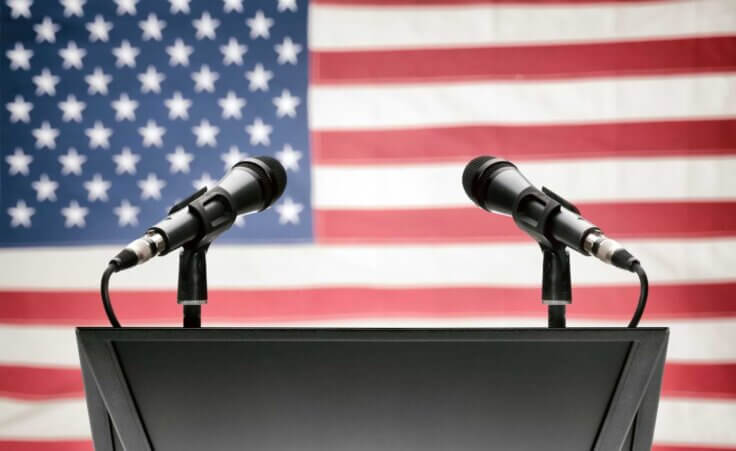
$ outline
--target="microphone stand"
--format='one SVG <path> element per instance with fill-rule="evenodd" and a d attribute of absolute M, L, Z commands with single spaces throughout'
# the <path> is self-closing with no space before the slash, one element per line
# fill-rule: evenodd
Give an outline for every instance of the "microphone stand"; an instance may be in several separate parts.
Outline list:
<path fill-rule="evenodd" d="M 179 264 L 177 303 L 183 306 L 183 328 L 201 328 L 201 306 L 207 303 L 208 291 L 207 287 L 206 254 L 209 247 L 209 243 L 200 247 L 197 242 L 194 247 L 185 246 L 180 255 Z"/>
<path fill-rule="evenodd" d="M 570 267 L 569 253 L 564 245 L 550 246 L 540 244 L 543 255 L 542 286 L 542 302 L 548 306 L 548 328 L 566 328 L 566 306 L 572 302 L 572 297 Z"/>

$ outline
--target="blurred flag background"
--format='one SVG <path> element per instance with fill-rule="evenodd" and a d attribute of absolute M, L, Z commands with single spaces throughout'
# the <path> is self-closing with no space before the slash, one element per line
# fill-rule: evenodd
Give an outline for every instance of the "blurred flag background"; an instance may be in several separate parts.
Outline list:
<path fill-rule="evenodd" d="M 0 164 L 0 450 L 78 451 L 91 449 L 73 326 L 106 324 L 97 291 L 100 274 L 115 251 L 165 214 L 170 204 L 220 177 L 226 168 L 248 155 L 271 155 L 282 161 L 290 176 L 286 194 L 271 210 L 239 221 L 209 252 L 210 303 L 203 310 L 206 325 L 469 326 L 545 326 L 546 311 L 540 300 L 541 254 L 509 219 L 488 214 L 471 205 L 459 183 L 465 162 L 485 153 L 514 160 L 533 183 L 547 186 L 577 203 L 585 216 L 624 243 L 642 260 L 653 285 L 643 326 L 668 325 L 672 331 L 655 440 L 657 451 L 736 449 L 736 157 L 736 3 L 732 0 L 380 0 L 166 1 L 4 0 L 1 7 Z M 574 302 L 568 311 L 570 326 L 619 326 L 627 324 L 639 293 L 635 276 L 573 255 Z M 175 300 L 176 256 L 169 256 L 113 277 L 113 302 L 124 325 L 177 325 L 181 314 Z"/>

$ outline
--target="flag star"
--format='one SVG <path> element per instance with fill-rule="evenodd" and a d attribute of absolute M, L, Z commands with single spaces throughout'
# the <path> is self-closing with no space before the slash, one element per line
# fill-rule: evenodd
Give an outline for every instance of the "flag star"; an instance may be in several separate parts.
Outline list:
<path fill-rule="evenodd" d="M 138 79 L 141 83 L 141 91 L 145 93 L 149 92 L 160 93 L 161 89 L 160 84 L 165 78 L 164 74 L 156 71 L 155 67 L 150 64 L 145 72 L 138 75 Z"/>
<path fill-rule="evenodd" d="M 44 68 L 41 73 L 42 74 L 32 77 L 33 84 L 36 84 L 36 95 L 40 96 L 41 95 L 46 94 L 52 96 L 56 93 L 55 87 L 59 82 L 60 78 L 50 73 L 50 71 L 46 68 Z"/>
<path fill-rule="evenodd" d="M 282 224 L 298 224 L 300 221 L 299 215 L 304 208 L 302 204 L 296 203 L 290 198 L 288 197 L 279 204 L 274 207 L 279 215 L 279 223 Z"/>
<path fill-rule="evenodd" d="M 142 192 L 140 197 L 143 199 L 157 199 L 157 200 L 161 198 L 161 190 L 166 186 L 166 182 L 164 180 L 160 179 L 153 173 L 149 173 L 146 179 L 138 181 L 138 185 Z"/>
<path fill-rule="evenodd" d="M 32 156 L 24 153 L 22 149 L 16 148 L 13 155 L 7 155 L 5 159 L 9 166 L 9 174 L 14 175 L 18 174 L 25 175 L 29 175 L 29 165 L 34 160 Z"/>
<path fill-rule="evenodd" d="M 65 69 L 73 68 L 77 69 L 81 69 L 83 64 L 82 60 L 86 55 L 87 53 L 85 49 L 77 47 L 76 43 L 74 41 L 70 41 L 67 45 L 67 47 L 59 50 L 59 54 L 62 58 L 64 60 L 62 66 Z"/>
<path fill-rule="evenodd" d="M 242 5 L 243 0 L 224 0 L 224 7 L 223 5 L 224 12 L 229 13 L 233 11 L 240 12 L 244 11 L 243 10 L 243 3 Z"/>
<path fill-rule="evenodd" d="M 220 24 L 220 21 L 211 17 L 209 13 L 205 11 L 199 19 L 194 19 L 192 23 L 196 30 L 195 36 L 199 40 L 206 38 L 211 39 L 215 39 L 216 35 L 215 33 Z"/>
<path fill-rule="evenodd" d="M 82 171 L 82 166 L 87 160 L 86 156 L 78 154 L 75 148 L 70 148 L 67 154 L 59 156 L 58 160 L 62 166 L 62 175 L 68 175 L 70 174 L 81 175 Z"/>
<path fill-rule="evenodd" d="M 109 32 L 113 29 L 113 24 L 110 22 L 106 22 L 101 15 L 96 15 L 94 21 L 86 24 L 86 28 L 90 34 L 89 38 L 91 42 L 101 41 L 106 43 L 109 39 Z"/>
<path fill-rule="evenodd" d="M 50 127 L 49 121 L 43 121 L 40 128 L 33 129 L 32 134 L 36 140 L 35 144 L 36 148 L 40 149 L 43 148 L 54 149 L 56 145 L 55 141 L 59 134 L 59 130 Z"/>
<path fill-rule="evenodd" d="M 11 9 L 10 13 L 12 19 L 17 19 L 21 17 L 26 18 L 31 18 L 31 14 L 30 9 L 33 2 L 32 0 L 7 0 L 6 5 Z"/>
<path fill-rule="evenodd" d="M 228 91 L 227 96 L 218 100 L 218 104 L 222 109 L 222 115 L 223 119 L 232 118 L 240 119 L 242 117 L 241 110 L 246 104 L 246 100 L 242 98 L 237 97 L 233 91 Z"/>
<path fill-rule="evenodd" d="M 108 94 L 108 85 L 112 80 L 112 76 L 104 73 L 100 67 L 96 67 L 92 74 L 85 76 L 85 82 L 89 85 L 88 92 L 91 95 L 97 94 L 106 95 Z"/>
<path fill-rule="evenodd" d="M 273 98 L 273 102 L 277 109 L 276 113 L 277 117 L 281 118 L 285 116 L 292 117 L 292 118 L 296 117 L 296 107 L 300 104 L 300 100 L 297 96 L 292 96 L 289 90 L 283 89 L 281 96 Z"/>
<path fill-rule="evenodd" d="M 61 213 L 65 218 L 65 228 L 77 227 L 82 228 L 86 226 L 85 218 L 89 212 L 89 209 L 85 207 L 81 207 L 77 201 L 73 199 L 70 203 L 68 207 L 62 208 Z"/>
<path fill-rule="evenodd" d="M 170 5 L 170 11 L 173 15 L 180 12 L 185 14 L 189 14 L 190 10 L 190 6 L 189 5 L 191 0 L 169 0 Z"/>
<path fill-rule="evenodd" d="M 6 55 L 10 62 L 10 69 L 15 70 L 19 69 L 28 70 L 30 69 L 30 60 L 33 55 L 33 50 L 25 49 L 22 43 L 18 42 L 15 45 L 14 49 L 8 50 L 6 51 Z"/>
<path fill-rule="evenodd" d="M 272 127 L 269 125 L 264 123 L 260 118 L 256 118 L 252 124 L 245 127 L 246 132 L 250 135 L 250 144 L 253 145 L 262 144 L 266 146 L 270 144 L 270 134 L 272 131 Z"/>
<path fill-rule="evenodd" d="M 66 122 L 73 121 L 78 122 L 82 122 L 82 113 L 86 107 L 86 103 L 84 102 L 78 101 L 74 95 L 70 94 L 65 101 L 61 101 L 58 105 L 63 113 L 62 120 Z"/>
<path fill-rule="evenodd" d="M 112 52 L 116 59 L 116 66 L 120 68 L 128 66 L 126 67 L 134 68 L 136 64 L 135 60 L 141 51 L 137 48 L 131 46 L 128 40 L 122 40 L 120 47 L 113 48 Z"/>
<path fill-rule="evenodd" d="M 278 3 L 277 8 L 278 12 L 283 12 L 288 10 L 294 12 L 298 11 L 297 10 L 297 0 L 278 0 Z"/>
<path fill-rule="evenodd" d="M 172 97 L 172 98 L 165 100 L 165 105 L 169 110 L 169 119 L 173 120 L 177 118 L 188 119 L 188 110 L 192 102 L 188 99 L 183 98 L 180 92 L 176 91 Z"/>
<path fill-rule="evenodd" d="M 221 155 L 221 158 L 224 162 L 226 171 L 233 167 L 236 164 L 244 159 L 248 156 L 246 153 L 241 152 L 237 146 L 231 146 L 228 152 Z"/>
<path fill-rule="evenodd" d="M 285 144 L 281 151 L 276 152 L 275 156 L 281 163 L 286 170 L 299 171 L 299 162 L 302 156 L 302 153 L 292 148 L 291 144 Z"/>
<path fill-rule="evenodd" d="M 27 123 L 30 122 L 30 112 L 33 108 L 33 104 L 30 102 L 26 102 L 22 96 L 16 94 L 14 101 L 6 104 L 6 108 L 10 113 L 10 122 L 17 122 L 19 121 Z"/>
<path fill-rule="evenodd" d="M 93 127 L 85 130 L 85 134 L 89 137 L 89 148 L 94 149 L 100 147 L 105 149 L 109 148 L 109 139 L 113 132 L 111 128 L 107 128 L 99 121 L 95 121 Z"/>
<path fill-rule="evenodd" d="M 56 34 L 60 28 L 60 26 L 51 21 L 50 17 L 44 17 L 42 22 L 33 26 L 34 30 L 36 33 L 36 41 L 40 43 L 44 42 L 55 43 L 56 39 Z"/>
<path fill-rule="evenodd" d="M 134 226 L 138 225 L 138 221 L 137 217 L 140 212 L 140 208 L 131 204 L 127 199 L 123 199 L 119 207 L 114 208 L 114 214 L 118 216 L 118 225 L 121 227 L 129 225 Z"/>
<path fill-rule="evenodd" d="M 36 197 L 39 202 L 47 200 L 52 201 L 56 201 L 56 190 L 59 186 L 58 182 L 51 180 L 45 173 L 40 176 L 40 179 L 31 183 L 32 188 L 36 191 Z"/>
<path fill-rule="evenodd" d="M 126 174 L 131 174 L 131 175 L 136 173 L 136 165 L 141 159 L 140 155 L 132 153 L 129 147 L 124 147 L 121 152 L 121 153 L 113 155 L 113 160 L 116 165 L 115 173 L 119 175 Z"/>
<path fill-rule="evenodd" d="M 231 37 L 229 40 L 227 45 L 220 46 L 220 50 L 223 55 L 223 63 L 226 65 L 234 64 L 239 65 L 243 65 L 243 54 L 247 52 L 247 46 L 239 44 L 235 38 Z"/>
<path fill-rule="evenodd" d="M 137 101 L 130 99 L 127 93 L 122 93 L 119 99 L 111 102 L 111 106 L 117 112 L 115 117 L 117 121 L 128 120 L 132 121 L 135 120 L 135 111 L 139 104 Z"/>
<path fill-rule="evenodd" d="M 119 15 L 129 14 L 134 15 L 137 13 L 136 6 L 139 0 L 114 0 L 117 5 L 117 9 L 116 13 Z"/>
<path fill-rule="evenodd" d="M 210 176 L 208 172 L 204 172 L 200 178 L 193 181 L 192 185 L 198 190 L 204 187 L 210 189 L 216 185 L 217 181 Z"/>
<path fill-rule="evenodd" d="M 16 204 L 16 206 L 8 208 L 7 211 L 11 218 L 11 227 L 15 228 L 21 226 L 27 228 L 31 226 L 31 217 L 35 214 L 35 209 L 27 205 L 24 200 L 19 200 Z"/>
<path fill-rule="evenodd" d="M 278 55 L 277 62 L 281 64 L 289 63 L 294 65 L 297 64 L 297 55 L 301 52 L 302 48 L 301 44 L 294 43 L 291 38 L 287 36 L 283 40 L 281 44 L 277 44 L 273 47 Z"/>
<path fill-rule="evenodd" d="M 98 200 L 105 201 L 109 200 L 107 192 L 113 184 L 109 181 L 107 181 L 102 178 L 101 174 L 97 173 L 93 177 L 92 179 L 87 181 L 83 184 L 84 188 L 88 191 L 88 199 L 90 202 Z"/>
<path fill-rule="evenodd" d="M 193 51 L 193 47 L 185 45 L 182 39 L 178 38 L 172 46 L 167 46 L 166 51 L 170 57 L 169 64 L 172 66 L 180 65 L 185 66 L 189 66 L 189 58 Z"/>
<path fill-rule="evenodd" d="M 252 91 L 262 90 L 263 91 L 268 91 L 269 87 L 268 86 L 269 81 L 273 78 L 273 72 L 265 70 L 262 64 L 258 63 L 252 71 L 246 72 L 245 76 L 249 83 L 249 90 Z"/>
<path fill-rule="evenodd" d="M 190 170 L 190 165 L 194 158 L 194 155 L 185 151 L 182 146 L 177 146 L 174 153 L 167 154 L 166 157 L 170 164 L 170 172 L 173 173 L 179 173 L 177 172 L 188 173 Z"/>
<path fill-rule="evenodd" d="M 195 134 L 197 138 L 196 145 L 199 147 L 205 146 L 209 146 L 213 147 L 216 146 L 216 138 L 219 133 L 219 127 L 214 126 L 210 124 L 207 119 L 201 121 L 199 125 L 194 126 L 192 129 L 193 134 Z"/>
<path fill-rule="evenodd" d="M 262 10 L 258 10 L 255 15 L 255 16 L 246 20 L 246 24 L 250 29 L 250 38 L 255 39 L 259 37 L 263 37 L 265 39 L 270 39 L 270 34 L 269 29 L 274 25 L 274 20 L 265 16 Z"/>
<path fill-rule="evenodd" d="M 156 122 L 149 119 L 145 127 L 141 127 L 137 130 L 142 137 L 143 141 L 143 147 L 149 147 L 153 146 L 158 147 L 163 147 L 163 136 L 166 132 L 165 128 L 161 126 L 158 126 Z"/>
<path fill-rule="evenodd" d="M 211 71 L 208 65 L 202 65 L 199 72 L 192 72 L 192 78 L 195 82 L 195 91 L 198 92 L 206 91 L 209 92 L 214 92 L 214 87 L 215 81 L 219 78 L 219 74 Z"/>
<path fill-rule="evenodd" d="M 158 19 L 156 15 L 152 13 L 150 13 L 145 21 L 140 21 L 139 26 L 143 32 L 142 37 L 143 41 L 147 41 L 152 39 L 158 41 L 162 40 L 162 31 L 166 26 L 166 22 Z"/>
<path fill-rule="evenodd" d="M 82 17 L 84 13 L 83 12 L 83 7 L 87 0 L 61 0 L 61 3 L 64 8 L 64 16 L 69 17 L 73 16 Z"/>

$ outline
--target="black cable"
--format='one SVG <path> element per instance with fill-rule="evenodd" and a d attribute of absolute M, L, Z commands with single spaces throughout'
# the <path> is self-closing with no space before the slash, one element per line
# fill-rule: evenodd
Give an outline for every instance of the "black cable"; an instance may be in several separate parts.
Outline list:
<path fill-rule="evenodd" d="M 103 273 L 101 281 L 101 295 L 104 309 L 109 321 L 114 328 L 120 328 L 121 326 L 114 312 L 109 295 L 109 281 L 112 274 L 118 270 L 118 266 L 111 262 Z"/>
<path fill-rule="evenodd" d="M 642 266 L 637 262 L 631 267 L 631 271 L 634 272 L 638 275 L 640 282 L 640 294 L 636 310 L 628 326 L 630 328 L 637 328 L 645 309 L 648 295 L 648 277 Z"/>

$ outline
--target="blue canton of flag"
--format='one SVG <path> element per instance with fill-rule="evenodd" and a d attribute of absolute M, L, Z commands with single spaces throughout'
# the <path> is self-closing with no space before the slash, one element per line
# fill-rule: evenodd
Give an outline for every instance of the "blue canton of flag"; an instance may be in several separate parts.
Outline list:
<path fill-rule="evenodd" d="M 267 212 L 240 220 L 221 240 L 232 242 L 311 241 L 310 166 L 307 115 L 307 4 L 292 0 L 245 3 L 241 0 L 218 2 L 113 0 L 109 1 L 64 0 L 53 1 L 9 0 L 2 7 L 2 137 L 2 216 L 0 246 L 126 243 L 163 216 L 171 205 L 203 185 L 212 185 L 232 165 L 247 156 L 270 155 L 282 161 L 290 179 L 283 198 Z"/>

